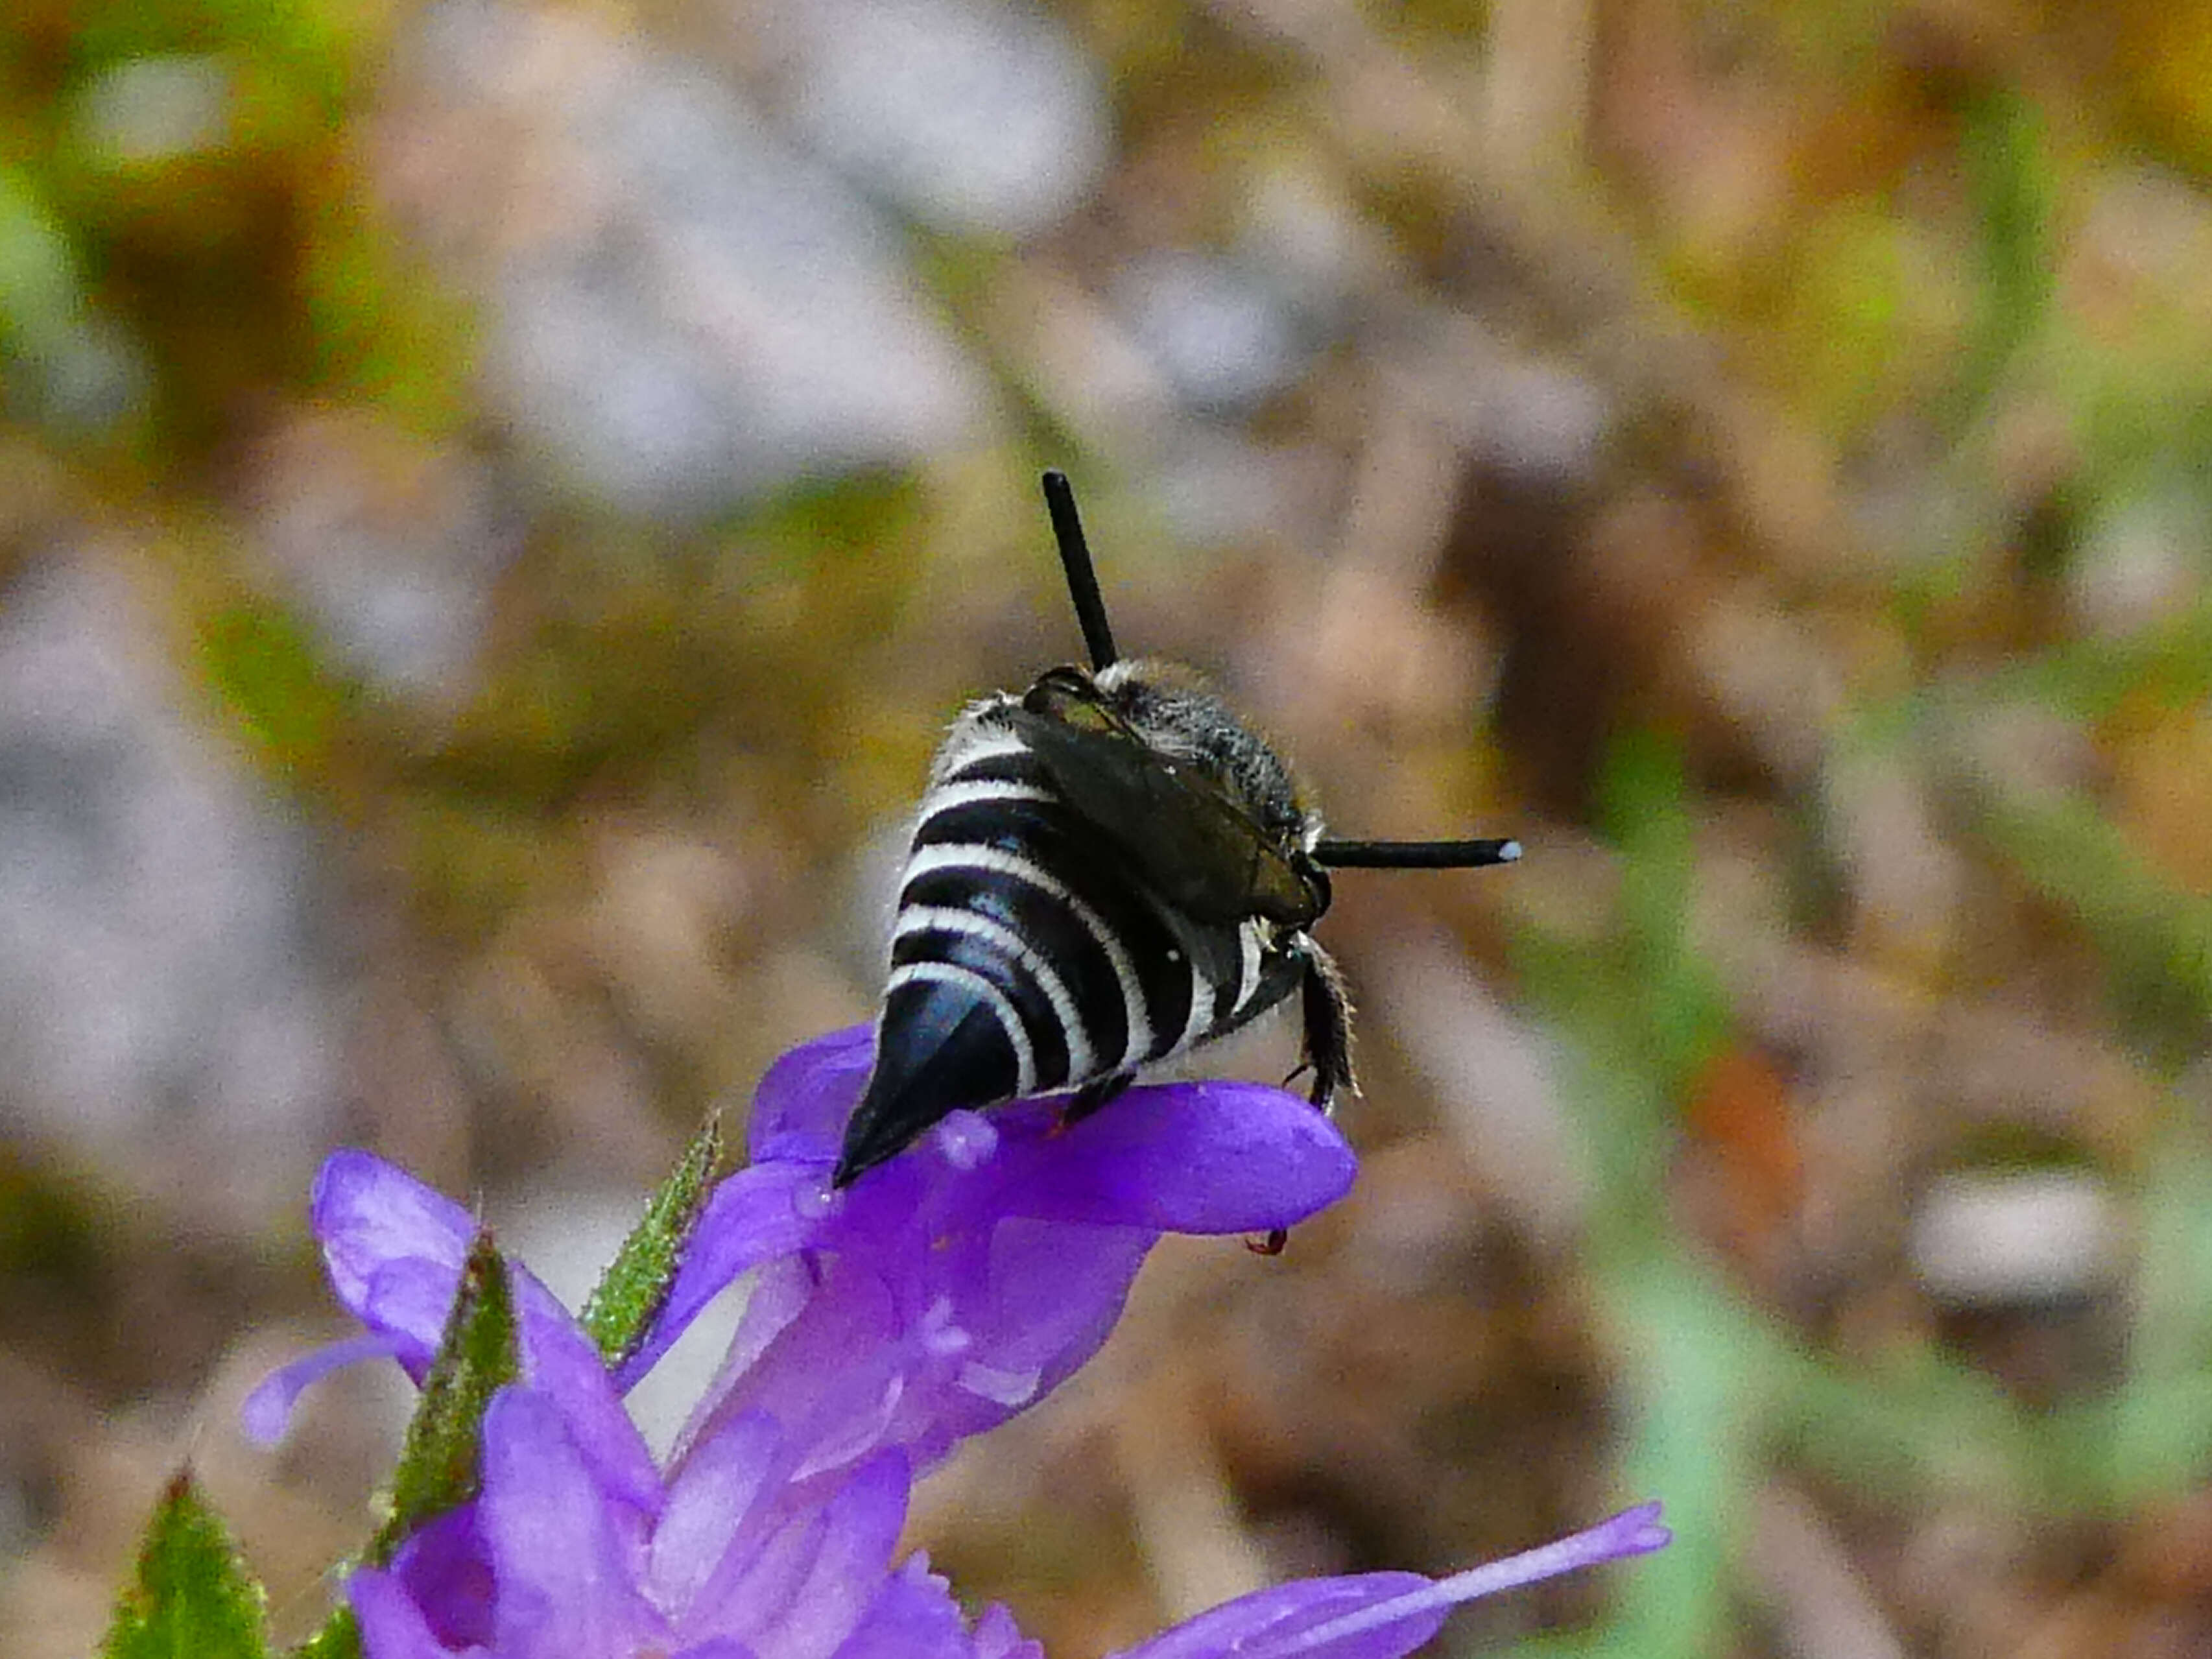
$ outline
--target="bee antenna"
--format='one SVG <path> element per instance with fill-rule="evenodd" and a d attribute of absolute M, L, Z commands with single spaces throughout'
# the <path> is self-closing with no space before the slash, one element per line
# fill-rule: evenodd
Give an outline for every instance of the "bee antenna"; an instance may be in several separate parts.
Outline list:
<path fill-rule="evenodd" d="M 1332 868 L 1441 869 L 1481 867 L 1516 862 L 1522 854 L 1520 842 L 1512 839 L 1484 839 L 1444 842 L 1371 842 L 1324 839 L 1315 844 L 1310 855 L 1317 864 Z"/>
<path fill-rule="evenodd" d="M 1069 480 L 1055 468 L 1042 473 L 1042 483 L 1069 588 L 1094 671 L 1103 669 L 1119 659 Z"/>

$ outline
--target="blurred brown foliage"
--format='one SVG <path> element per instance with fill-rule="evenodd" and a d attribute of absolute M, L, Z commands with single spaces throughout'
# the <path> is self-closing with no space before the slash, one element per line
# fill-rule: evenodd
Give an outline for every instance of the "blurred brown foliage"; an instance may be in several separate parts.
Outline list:
<path fill-rule="evenodd" d="M 368 1378 L 331 1384 L 278 1456 L 237 1443 L 235 1401 L 264 1367 L 331 1329 L 300 1212 L 319 1153 L 363 1143 L 465 1194 L 575 1285 L 696 1116 L 799 1037 L 868 1016 L 900 820 L 960 699 L 1075 653 L 1033 480 L 1045 463 L 1075 474 L 1123 641 L 1210 670 L 1297 758 L 1343 834 L 1517 833 L 1530 856 L 1510 872 L 1344 878 L 1327 929 L 1363 1004 L 1360 1188 L 1270 1263 L 1229 1245 L 1170 1244 L 1097 1364 L 925 1490 L 916 1537 L 975 1601 L 1000 1596 L 1064 1659 L 1108 1651 L 1237 1591 L 1297 1571 L 1455 1565 L 1656 1495 L 1680 1541 L 1636 1568 L 1485 1610 L 1448 1642 L 1663 1655 L 2184 1655 L 2212 1644 L 2212 1177 L 2203 1050 L 2212 994 L 2212 6 L 1290 1 L 656 4 L 19 0 L 0 27 L 0 1652 L 86 1651 L 154 1494 L 189 1455 L 301 1630 L 391 1455 L 392 1400 Z M 1219 1058 L 1258 1075 L 1287 1062 L 1279 1032 Z"/>

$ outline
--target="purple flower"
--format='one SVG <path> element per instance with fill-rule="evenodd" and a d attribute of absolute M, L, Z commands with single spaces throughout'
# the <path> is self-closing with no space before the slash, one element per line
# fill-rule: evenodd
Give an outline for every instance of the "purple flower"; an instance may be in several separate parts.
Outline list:
<path fill-rule="evenodd" d="M 991 1607 L 972 1626 L 922 1555 L 894 1561 L 911 1478 L 902 1453 L 883 1450 L 831 1477 L 796 1478 L 800 1455 L 771 1419 L 752 1413 L 732 1419 L 672 1470 L 662 1504 L 642 1515 L 599 1486 L 559 1412 L 528 1389 L 501 1393 L 486 1418 L 479 1535 L 461 1594 L 428 1556 L 451 1551 L 453 1540 L 422 1534 L 389 1572 L 357 1572 L 349 1588 L 370 1659 L 451 1659 L 461 1654 L 526 1659 L 1042 1659 L 1003 1607 Z M 1218 1607 L 1128 1652 L 1128 1659 L 1391 1659 L 1426 1642 L 1454 1605 L 1568 1571 L 1644 1553 L 1668 1541 L 1651 1504 L 1540 1549 L 1440 1581 L 1396 1572 L 1309 1580 L 1268 1589 Z"/>
<path fill-rule="evenodd" d="M 951 1115 L 908 1152 L 840 1194 L 829 1186 L 843 1125 L 869 1069 L 869 1032 L 861 1028 L 800 1047 L 763 1079 L 750 1127 L 751 1164 L 717 1187 L 701 1213 L 654 1330 L 617 1375 L 543 1285 L 514 1271 L 522 1379 L 495 1397 L 484 1419 L 479 1496 L 409 1537 L 386 1570 L 357 1571 L 349 1587 L 373 1659 L 484 1653 L 505 1659 L 613 1659 L 646 1654 L 732 1659 L 1000 1659 L 1038 1652 L 996 1608 L 971 1626 L 921 1558 L 892 1563 L 912 1482 L 953 1446 L 1034 1403 L 1095 1352 L 1115 1321 L 1141 1259 L 1163 1231 L 1244 1234 L 1291 1225 L 1346 1190 L 1354 1160 L 1334 1129 L 1297 1097 L 1258 1085 L 1211 1082 L 1132 1090 L 1109 1109 L 1064 1130 L 1051 1101 Z M 337 1295 L 368 1334 L 278 1372 L 248 1401 L 248 1429 L 273 1439 L 301 1389 L 334 1364 L 368 1356 L 392 1357 L 420 1382 L 431 1361 L 476 1227 L 463 1209 L 369 1155 L 342 1152 L 318 1176 L 312 1214 Z M 1291 1585 L 1222 1607 L 1136 1651 L 1146 1659 L 1307 1654 L 1375 1659 L 1418 1646 L 1455 1601 L 1663 1543 L 1655 1510 L 1636 1511 L 1528 1557 L 1439 1583 L 1395 1573 Z M 748 1271 L 758 1274 L 729 1357 L 664 1471 L 656 1468 L 619 1399 L 716 1294 Z"/>
<path fill-rule="evenodd" d="M 1239 1235 L 1294 1224 L 1348 1190 L 1357 1164 L 1334 1127 L 1297 1097 L 1258 1085 L 1212 1081 L 1131 1089 L 1108 1109 L 1063 1131 L 1055 1101 L 1020 1102 L 989 1115 L 956 1112 L 907 1153 L 839 1194 L 829 1187 L 843 1127 L 870 1066 L 871 1034 L 862 1026 L 801 1045 L 773 1066 L 757 1091 L 749 1136 L 752 1163 L 717 1186 L 697 1220 L 659 1319 L 616 1380 L 625 1389 L 642 1376 L 714 1297 L 747 1271 L 759 1270 L 729 1361 L 686 1431 L 686 1444 L 724 1418 L 757 1410 L 776 1419 L 823 1468 L 896 1445 L 921 1473 L 953 1446 L 1032 1404 L 1094 1353 L 1115 1320 L 1142 1259 L 1164 1231 Z M 370 1334 L 278 1371 L 247 1402 L 248 1431 L 273 1440 L 302 1388 L 338 1364 L 365 1357 L 394 1357 L 419 1382 L 433 1357 L 476 1224 L 465 1210 L 368 1153 L 343 1152 L 328 1159 L 314 1186 L 310 1213 L 339 1300 Z M 524 1378 L 577 1421 L 591 1456 L 616 1458 L 627 1490 L 641 1491 L 650 1468 L 622 1440 L 595 1351 L 548 1290 L 518 1271 Z"/>

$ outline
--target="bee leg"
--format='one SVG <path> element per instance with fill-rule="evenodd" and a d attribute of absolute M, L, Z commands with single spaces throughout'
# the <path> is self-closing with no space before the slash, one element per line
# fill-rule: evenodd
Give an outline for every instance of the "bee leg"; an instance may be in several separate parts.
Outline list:
<path fill-rule="evenodd" d="M 1312 1074 L 1308 1093 L 1313 1105 L 1326 1114 L 1332 1113 L 1338 1092 L 1357 1091 L 1351 1056 L 1351 1006 L 1341 972 L 1331 957 L 1311 939 L 1301 936 L 1291 945 L 1305 970 L 1301 982 L 1304 1063 L 1287 1082 L 1309 1071 Z"/>
<path fill-rule="evenodd" d="M 1060 1121 L 1062 1127 L 1071 1127 L 1092 1115 L 1131 1086 L 1134 1079 L 1131 1073 L 1117 1073 L 1082 1085 L 1074 1094 L 1062 1112 Z"/>
<path fill-rule="evenodd" d="M 1322 947 L 1302 933 L 1289 941 L 1289 951 L 1303 969 L 1300 984 L 1304 1060 L 1285 1081 L 1285 1087 L 1310 1073 L 1309 1100 L 1321 1112 L 1332 1115 L 1337 1092 L 1357 1089 L 1351 1060 L 1350 1003 L 1340 970 Z M 1258 1255 L 1280 1255 L 1287 1246 L 1288 1230 L 1276 1227 L 1257 1239 L 1247 1239 L 1247 1248 Z"/>

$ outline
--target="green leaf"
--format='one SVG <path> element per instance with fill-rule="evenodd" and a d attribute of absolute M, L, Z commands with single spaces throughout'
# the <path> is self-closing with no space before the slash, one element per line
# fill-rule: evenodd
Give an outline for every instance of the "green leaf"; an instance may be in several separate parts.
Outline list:
<path fill-rule="evenodd" d="M 325 763 L 346 710 L 347 691 L 323 670 L 307 629 L 279 606 L 258 601 L 229 608 L 208 620 L 198 640 L 201 667 L 274 767 L 288 774 L 316 770 Z"/>
<path fill-rule="evenodd" d="M 467 1501 L 477 1490 L 482 1419 L 493 1395 L 519 1375 L 515 1318 L 510 1277 L 488 1229 L 477 1232 L 438 1352 L 410 1424 L 389 1498 L 389 1514 L 368 1547 L 365 1559 L 374 1566 L 386 1565 L 398 1547 L 418 1525 Z"/>
<path fill-rule="evenodd" d="M 1609 749 L 1600 783 L 1600 804 L 1607 830 L 1623 856 L 1620 909 L 1626 958 L 1625 990 L 1632 1000 L 1620 1005 L 1638 1030 L 1649 1065 L 1670 1092 L 1678 1092 L 1727 1040 L 1731 1023 L 1727 999 L 1716 973 L 1695 951 L 1686 927 L 1697 872 L 1695 815 L 1686 763 L 1679 742 L 1655 732 L 1638 731 L 1622 734 Z"/>
<path fill-rule="evenodd" d="M 88 299 L 80 264 L 62 219 L 27 174 L 13 167 L 0 167 L 0 343 L 23 355 L 42 355 L 81 325 Z"/>
<path fill-rule="evenodd" d="M 125 1592 L 102 1650 L 103 1659 L 258 1659 L 266 1652 L 264 1591 L 246 1570 L 229 1533 L 199 1494 L 188 1473 L 179 1472 L 164 1493 L 142 1543 L 134 1583 Z"/>
<path fill-rule="evenodd" d="M 1988 398 L 2009 361 L 2044 326 L 2057 283 L 2051 232 L 2059 185 L 2040 113 L 2033 103 L 2011 87 L 1990 91 L 1968 103 L 1960 155 L 1980 224 L 1983 301 L 1954 396 L 1955 420 L 1970 419 Z"/>
<path fill-rule="evenodd" d="M 1980 784 L 1974 824 L 1988 843 L 2045 896 L 2073 913 L 2097 945 L 2118 1010 L 2135 1035 L 2176 1066 L 2187 1063 L 2200 1046 L 2203 1022 L 2212 1012 L 2212 902 L 2184 890 L 2149 863 L 2085 791 L 2039 797 L 1969 778 L 1968 785 Z"/>
<path fill-rule="evenodd" d="M 362 1650 L 358 1624 L 350 1607 L 340 1607 L 320 1630 L 293 1651 L 292 1659 L 360 1659 Z"/>
<path fill-rule="evenodd" d="M 620 1365 L 636 1351 L 665 1301 L 681 1261 L 681 1255 L 720 1161 L 724 1146 L 719 1112 L 702 1123 L 594 1289 L 580 1318 L 611 1369 Z"/>
<path fill-rule="evenodd" d="M 2191 1106 L 2179 1099 L 2175 1122 L 2144 1156 L 2136 1224 L 2138 1263 L 2131 1296 L 2133 1323 L 2124 1382 L 2114 1396 L 2111 1458 L 2113 1489 L 2124 1500 L 2135 1504 L 2171 1498 L 2200 1483 L 2212 1462 L 2212 1155 L 2202 1146 Z"/>
<path fill-rule="evenodd" d="M 483 1416 L 494 1394 L 519 1375 L 517 1328 L 509 1273 L 488 1228 L 477 1233 L 440 1345 L 410 1425 L 386 1503 L 386 1516 L 360 1558 L 362 1565 L 382 1568 L 389 1564 L 398 1547 L 419 1525 L 468 1501 L 478 1489 Z M 342 1607 L 295 1652 L 296 1659 L 355 1659 L 361 1650 L 358 1629 L 350 1608 Z"/>

